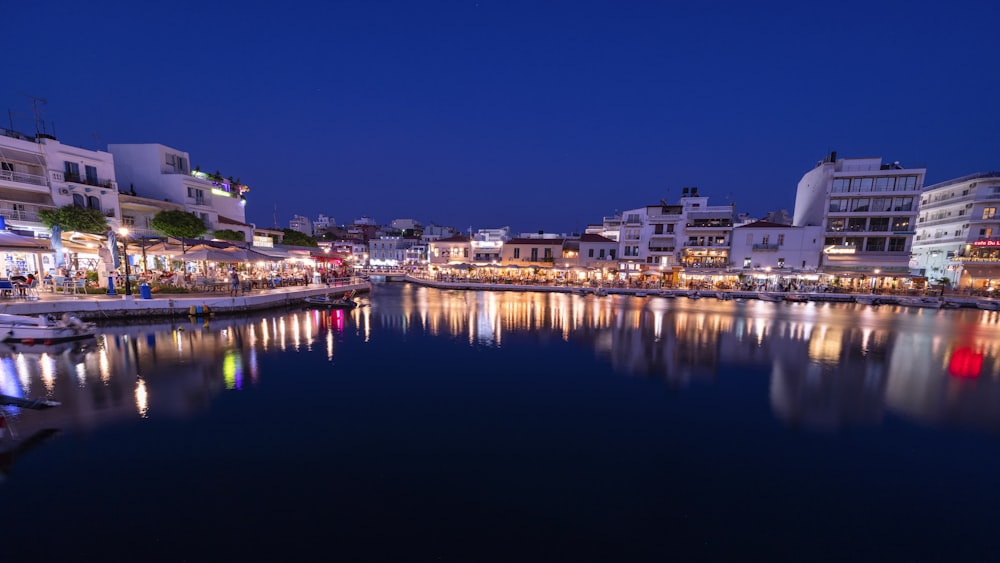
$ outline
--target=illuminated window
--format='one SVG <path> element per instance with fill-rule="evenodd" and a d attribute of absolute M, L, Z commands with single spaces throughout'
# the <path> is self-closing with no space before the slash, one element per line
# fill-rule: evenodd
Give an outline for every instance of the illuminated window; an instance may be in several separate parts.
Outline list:
<path fill-rule="evenodd" d="M 983 214 L 982 219 L 994 219 L 996 212 L 996 207 L 988 207 L 983 209 Z"/>

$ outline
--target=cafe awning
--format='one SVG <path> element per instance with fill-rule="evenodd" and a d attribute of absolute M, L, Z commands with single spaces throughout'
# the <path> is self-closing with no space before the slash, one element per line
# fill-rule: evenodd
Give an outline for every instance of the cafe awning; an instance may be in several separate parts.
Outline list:
<path fill-rule="evenodd" d="M 7 231 L 0 231 L 0 251 L 13 252 L 51 251 L 51 245 L 49 240 L 30 237 L 26 237 Z"/>

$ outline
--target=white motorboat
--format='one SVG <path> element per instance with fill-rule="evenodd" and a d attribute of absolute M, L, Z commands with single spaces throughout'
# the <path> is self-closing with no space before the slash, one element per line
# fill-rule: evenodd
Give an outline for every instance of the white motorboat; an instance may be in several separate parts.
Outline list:
<path fill-rule="evenodd" d="M 51 343 L 77 340 L 94 337 L 96 333 L 95 324 L 86 322 L 68 314 L 64 314 L 60 317 L 55 317 L 50 315 L 34 316 L 7 314 L 0 314 L 0 342 L 43 343 L 47 344 Z"/>
<path fill-rule="evenodd" d="M 985 298 L 976 301 L 976 307 L 981 310 L 994 311 L 1000 311 L 1000 300 L 997 300 Z"/>
<path fill-rule="evenodd" d="M 910 296 L 908 297 L 900 297 L 898 303 L 902 306 L 940 309 L 944 304 L 944 300 L 938 297 L 928 297 Z"/>
<path fill-rule="evenodd" d="M 335 298 L 328 295 L 324 295 L 312 296 L 304 298 L 304 302 L 313 305 L 319 305 L 333 308 L 348 309 L 355 309 L 359 304 L 353 300 L 356 291 L 351 291 L 346 293 L 341 298 Z"/>

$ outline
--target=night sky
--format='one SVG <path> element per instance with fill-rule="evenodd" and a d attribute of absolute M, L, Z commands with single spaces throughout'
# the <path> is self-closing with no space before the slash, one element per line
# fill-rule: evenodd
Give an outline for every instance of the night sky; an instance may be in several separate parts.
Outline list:
<path fill-rule="evenodd" d="M 383 224 L 402 217 L 473 229 L 510 226 L 516 231 L 572 232 L 621 210 L 678 199 L 684 186 L 695 186 L 715 204 L 735 203 L 737 210 L 759 216 L 773 209 L 793 209 L 796 181 L 833 149 L 842 157 L 875 157 L 928 168 L 928 184 L 975 172 L 1000 169 L 1000 42 L 997 2 L 633 2 L 459 1 L 187 2 L 54 2 L 20 2 L 5 15 L 0 98 L 19 131 L 34 131 L 30 95 L 47 100 L 41 107 L 47 130 L 64 143 L 105 150 L 109 143 L 162 143 L 191 153 L 191 165 L 240 178 L 249 185 L 247 219 L 261 227 L 286 226 L 293 215 L 327 214 L 343 225 L 365 214 Z"/>

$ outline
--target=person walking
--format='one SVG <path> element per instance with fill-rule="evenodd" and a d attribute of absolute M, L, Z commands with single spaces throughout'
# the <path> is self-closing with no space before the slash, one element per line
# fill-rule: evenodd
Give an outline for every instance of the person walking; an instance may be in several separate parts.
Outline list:
<path fill-rule="evenodd" d="M 230 275 L 230 287 L 231 285 L 230 293 L 232 297 L 237 296 L 240 286 L 240 282 L 238 274 L 234 268 Z"/>

